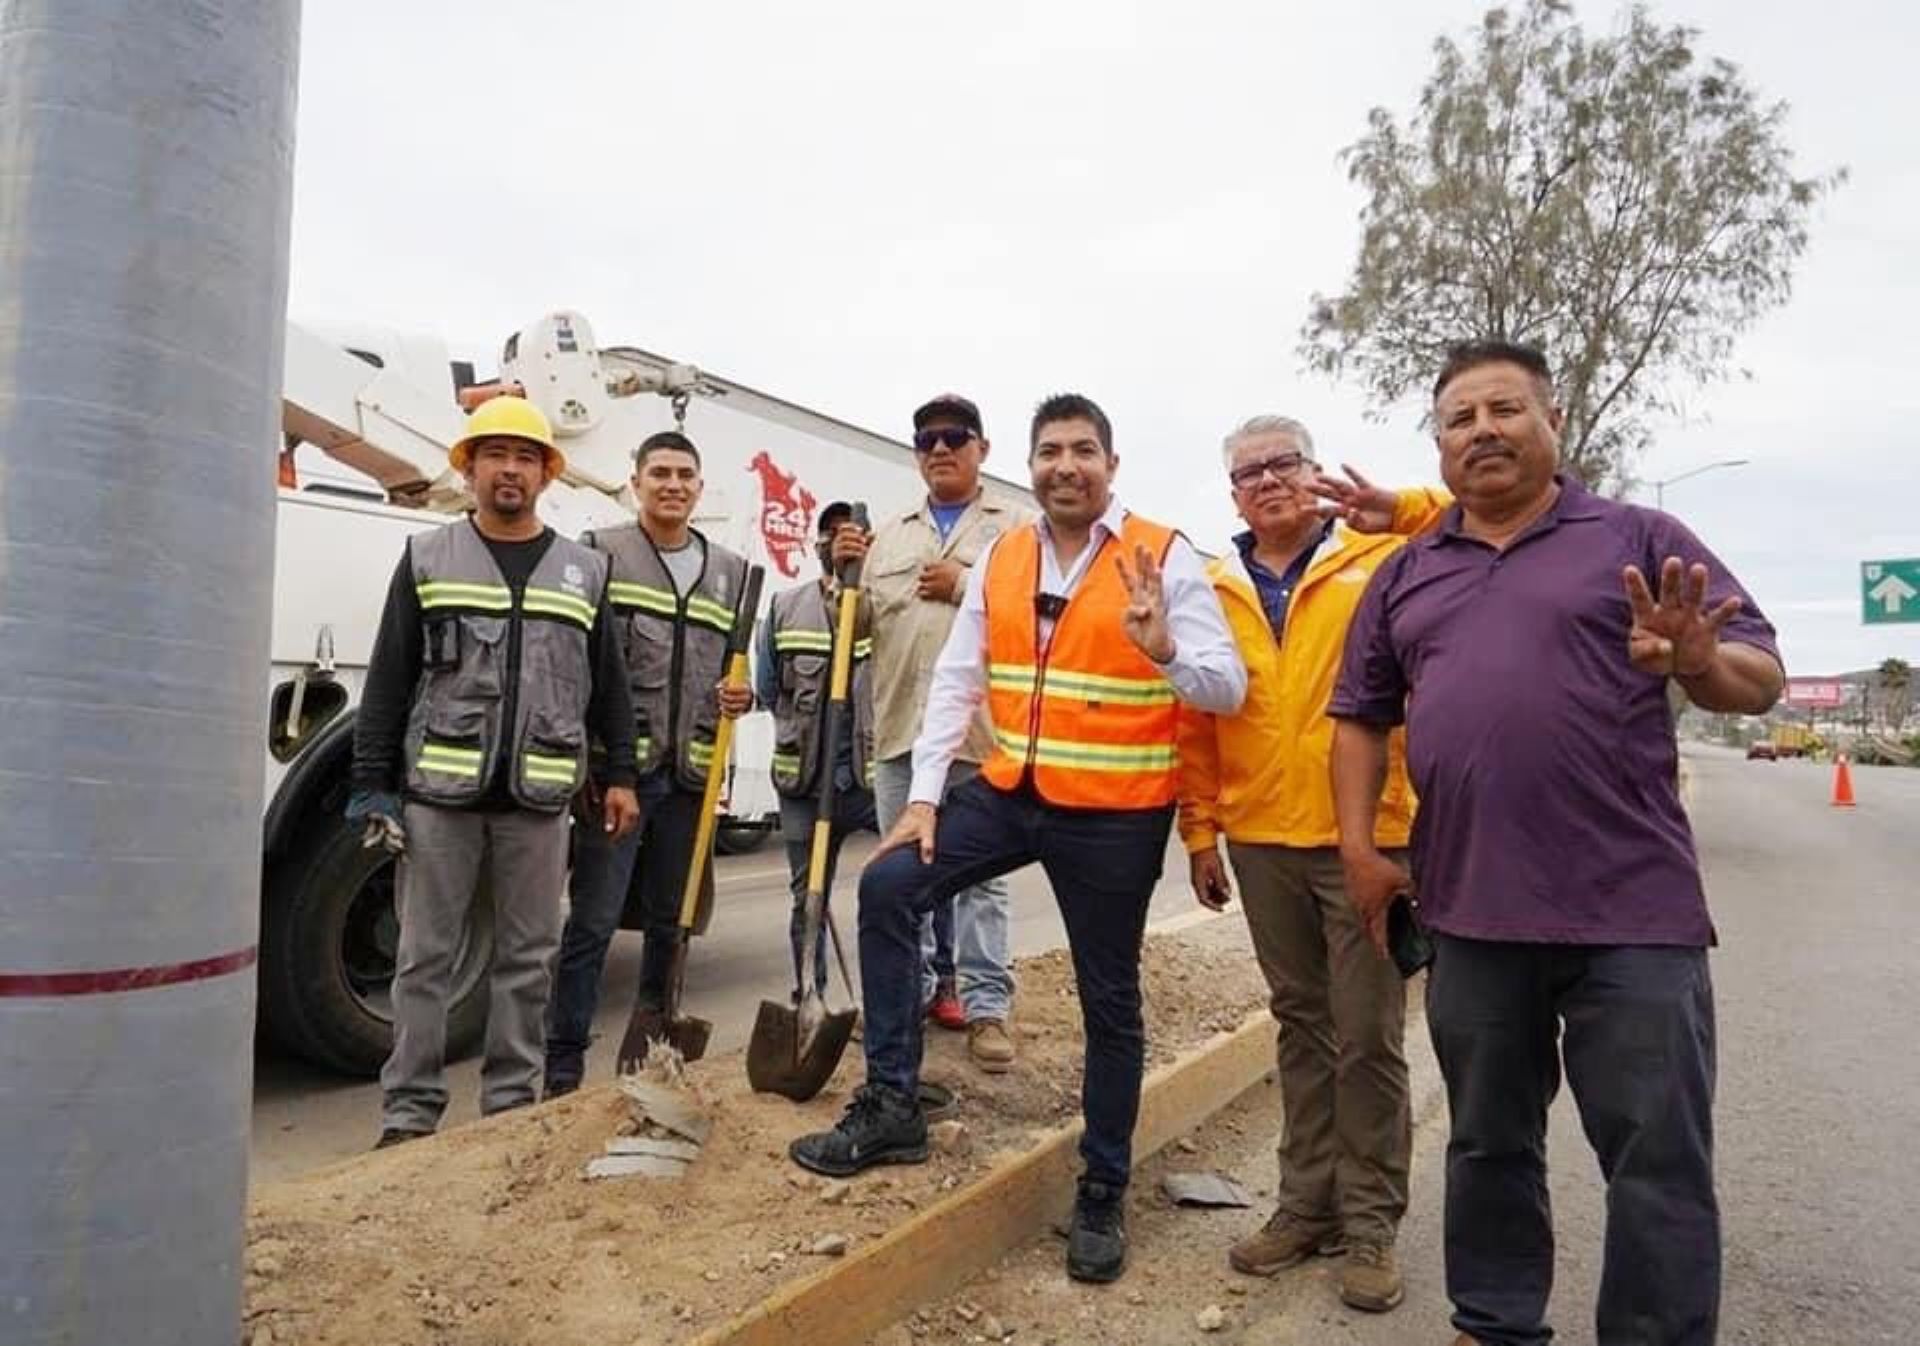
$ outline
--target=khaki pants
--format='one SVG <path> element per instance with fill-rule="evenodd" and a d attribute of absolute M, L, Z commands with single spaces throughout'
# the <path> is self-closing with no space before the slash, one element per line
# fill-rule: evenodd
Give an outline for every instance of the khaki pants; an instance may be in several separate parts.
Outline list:
<path fill-rule="evenodd" d="M 384 1127 L 431 1132 L 447 1105 L 444 1066 L 448 998 L 469 910 L 485 878 L 494 907 L 494 943 L 480 1110 L 486 1115 L 537 1101 L 545 1044 L 544 1017 L 554 956 L 559 944 L 567 853 L 567 816 L 518 809 L 494 813 L 448 809 L 408 801 L 403 809 L 408 848 L 398 867 L 399 940 L 392 991 L 395 1045 L 382 1071 Z"/>
<path fill-rule="evenodd" d="M 1272 1014 L 1280 1024 L 1276 1058 L 1286 1117 L 1280 1145 L 1280 1209 L 1309 1220 L 1337 1219 L 1348 1240 L 1391 1242 L 1406 1208 L 1411 1139 L 1408 1074 L 1403 1048 L 1406 994 L 1396 968 L 1374 950 L 1347 899 L 1337 850 L 1230 843 L 1228 848 L 1258 960 L 1270 989 Z"/>

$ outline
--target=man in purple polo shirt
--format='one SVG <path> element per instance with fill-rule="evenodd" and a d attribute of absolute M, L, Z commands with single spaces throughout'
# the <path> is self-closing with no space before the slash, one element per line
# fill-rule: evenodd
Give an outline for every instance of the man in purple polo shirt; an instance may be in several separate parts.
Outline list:
<path fill-rule="evenodd" d="M 1706 950 L 1714 941 L 1688 822 L 1678 797 L 1669 680 L 1708 711 L 1764 713 L 1784 682 L 1772 628 L 1720 563 L 1683 525 L 1665 514 L 1600 498 L 1557 470 L 1561 420 L 1544 356 L 1530 347 L 1481 342 L 1452 351 L 1435 385 L 1434 421 L 1443 477 L 1459 501 L 1436 529 L 1390 558 L 1377 572 L 1352 623 L 1330 712 L 1337 720 L 1332 769 L 1348 894 L 1380 947 L 1392 898 L 1413 891 L 1436 949 L 1427 989 L 1428 1025 L 1451 1103 L 1445 1222 L 1446 1274 L 1459 1346 L 1544 1344 L 1554 1248 L 1545 1177 L 1545 1119 L 1563 1067 L 1608 1184 L 1608 1226 L 1597 1322 L 1600 1346 L 1702 1346 L 1715 1340 L 1721 1246 L 1711 1163 L 1715 1028 Z M 1411 876 L 1373 847 L 1373 820 L 1386 769 L 1388 728 L 1406 721 L 1409 768 L 1421 803 L 1413 834 Z"/>

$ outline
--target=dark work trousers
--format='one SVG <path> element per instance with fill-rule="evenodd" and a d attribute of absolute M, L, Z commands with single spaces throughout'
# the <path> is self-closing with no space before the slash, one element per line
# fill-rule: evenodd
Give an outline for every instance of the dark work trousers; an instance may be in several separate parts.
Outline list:
<path fill-rule="evenodd" d="M 797 1003 L 805 978 L 805 959 L 801 946 L 804 930 L 804 908 L 811 861 L 812 839 L 819 804 L 814 798 L 780 798 L 780 826 L 788 862 L 792 900 L 789 934 L 794 971 L 793 998 Z M 830 831 L 824 887 L 830 899 L 841 849 L 847 837 L 857 831 L 877 831 L 873 791 L 856 787 L 835 790 L 835 814 Z M 828 978 L 828 925 L 824 910 L 813 962 L 817 990 L 824 992 Z"/>
<path fill-rule="evenodd" d="M 1428 1024 L 1448 1093 L 1452 1122 L 1446 1166 L 1445 1262 L 1454 1325 L 1487 1346 L 1538 1346 L 1553 1335 L 1545 1322 L 1554 1265 L 1554 1240 L 1546 1176 L 1545 1134 L 1549 1104 L 1559 1088 L 1561 1061 L 1608 1189 L 1605 1255 L 1596 1316 L 1598 1346 L 1710 1346 L 1716 1335 L 1721 1273 L 1720 1232 L 1712 1169 L 1712 1107 L 1715 1073 L 1714 1015 L 1706 949 L 1685 947 L 1552 945 L 1486 942 L 1439 935 L 1427 990 Z"/>
<path fill-rule="evenodd" d="M 569 893 L 569 910 L 560 946 L 549 1013 L 545 1076 L 550 1086 L 580 1083 L 609 945 L 620 924 L 637 863 L 645 930 L 638 999 L 656 1008 L 663 1006 L 666 978 L 677 937 L 677 924 L 702 801 L 701 794 L 681 788 L 667 771 L 656 771 L 639 782 L 640 824 L 628 837 L 612 843 L 598 826 L 576 826 L 576 851 Z"/>
<path fill-rule="evenodd" d="M 1048 805 L 1028 790 L 1001 791 L 977 776 L 950 792 L 938 816 L 934 860 L 923 865 L 916 849 L 895 850 L 868 865 L 860 884 L 859 939 L 868 1079 L 912 1095 L 917 1091 L 922 1052 L 919 917 L 963 889 L 1037 861 L 1044 868 L 1061 912 L 1077 981 L 1086 1045 L 1082 1107 L 1086 1126 L 1080 1149 L 1090 1179 L 1123 1188 L 1130 1175 L 1131 1137 L 1138 1110 L 1145 1049 L 1138 964 L 1149 900 L 1161 874 L 1173 809 L 1077 811 Z"/>

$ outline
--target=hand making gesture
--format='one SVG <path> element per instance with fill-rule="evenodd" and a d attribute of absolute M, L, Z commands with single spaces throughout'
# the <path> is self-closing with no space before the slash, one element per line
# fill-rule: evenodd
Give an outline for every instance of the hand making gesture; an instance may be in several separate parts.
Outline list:
<path fill-rule="evenodd" d="M 1383 534 L 1391 531 L 1399 502 L 1398 494 L 1393 490 L 1375 485 L 1351 465 L 1342 464 L 1341 469 L 1349 480 L 1345 481 L 1317 471 L 1306 484 L 1307 491 L 1332 503 L 1333 509 L 1323 511 L 1333 514 L 1359 533 Z"/>
<path fill-rule="evenodd" d="M 1154 662 L 1164 664 L 1174 657 L 1175 645 L 1168 626 L 1163 578 L 1158 564 L 1145 547 L 1135 546 L 1133 567 L 1129 567 L 1123 555 L 1116 555 L 1115 562 L 1119 575 L 1129 594 L 1129 602 L 1123 617 L 1123 628 L 1129 640 Z"/>
<path fill-rule="evenodd" d="M 1686 568 L 1678 557 L 1669 556 L 1662 564 L 1657 602 L 1640 568 L 1628 565 L 1622 574 L 1633 619 L 1627 640 L 1629 660 L 1640 671 L 1658 676 L 1699 677 L 1711 668 L 1719 646 L 1720 631 L 1742 606 L 1738 597 L 1727 598 L 1708 612 L 1705 603 L 1709 572 L 1702 563 Z"/>

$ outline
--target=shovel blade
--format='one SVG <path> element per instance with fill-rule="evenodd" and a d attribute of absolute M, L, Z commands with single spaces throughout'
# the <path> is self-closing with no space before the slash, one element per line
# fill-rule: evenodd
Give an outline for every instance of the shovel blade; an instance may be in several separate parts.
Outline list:
<path fill-rule="evenodd" d="M 690 1062 L 699 1060 L 705 1055 L 714 1028 L 710 1021 L 693 1017 L 683 1017 L 672 1021 L 667 1028 L 666 1041 L 676 1049 L 684 1061 Z"/>
<path fill-rule="evenodd" d="M 662 1011 L 648 1008 L 637 1008 L 631 1017 L 616 1059 L 616 1072 L 628 1073 L 644 1066 L 653 1043 L 664 1043 L 674 1048 L 685 1062 L 697 1061 L 703 1057 L 710 1042 L 713 1026 L 710 1021 L 689 1016 L 668 1019 Z"/>
<path fill-rule="evenodd" d="M 746 1055 L 749 1082 L 755 1091 L 777 1094 L 802 1103 L 817 1095 L 834 1074 L 850 1040 L 857 1014 L 854 1010 L 826 1013 L 809 1039 L 804 1042 L 798 1012 L 791 1006 L 762 1000 Z"/>
<path fill-rule="evenodd" d="M 636 1006 L 631 1015 L 616 1058 L 616 1072 L 622 1074 L 637 1070 L 644 1066 L 652 1043 L 666 1039 L 669 1024 L 664 1012 L 658 1009 Z"/>

